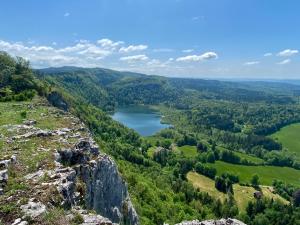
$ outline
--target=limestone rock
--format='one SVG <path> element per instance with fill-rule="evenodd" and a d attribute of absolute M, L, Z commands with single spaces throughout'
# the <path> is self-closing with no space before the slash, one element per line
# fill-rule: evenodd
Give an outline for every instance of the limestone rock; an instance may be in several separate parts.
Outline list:
<path fill-rule="evenodd" d="M 192 221 L 185 221 L 181 223 L 175 225 L 247 225 L 242 222 L 238 220 L 234 219 L 227 218 L 229 219 L 212 220 L 200 221 L 196 220 Z"/>
<path fill-rule="evenodd" d="M 32 218 L 35 218 L 41 215 L 46 212 L 46 206 L 40 202 L 35 202 L 31 200 L 29 200 L 29 202 L 25 205 L 23 205 L 20 207 L 22 211 L 25 215 L 26 216 L 28 216 Z"/>
<path fill-rule="evenodd" d="M 25 120 L 23 123 L 23 124 L 28 126 L 32 126 L 36 124 L 36 120 Z"/>
<path fill-rule="evenodd" d="M 3 185 L 7 183 L 8 177 L 8 171 L 6 168 L 5 170 L 1 170 L 0 173 L 0 188 L 2 183 Z"/>
<path fill-rule="evenodd" d="M 89 213 L 85 210 L 80 209 L 78 210 L 74 210 L 75 213 L 80 215 L 83 219 L 84 222 L 80 225 L 115 225 L 115 224 L 111 222 L 108 218 L 103 217 L 103 216 L 90 213 Z"/>
<path fill-rule="evenodd" d="M 17 219 L 16 219 L 12 225 L 28 225 L 28 222 L 27 221 L 23 221 L 21 220 L 23 219 L 19 218 Z"/>
<path fill-rule="evenodd" d="M 86 184 L 86 206 L 90 209 L 94 209 L 98 213 L 108 218 L 115 223 L 119 223 L 125 220 L 127 223 L 132 225 L 139 224 L 138 217 L 129 197 L 126 184 L 118 173 L 117 168 L 114 162 L 111 158 L 106 155 L 101 155 L 92 165 L 86 166 L 81 167 L 82 179 Z"/>

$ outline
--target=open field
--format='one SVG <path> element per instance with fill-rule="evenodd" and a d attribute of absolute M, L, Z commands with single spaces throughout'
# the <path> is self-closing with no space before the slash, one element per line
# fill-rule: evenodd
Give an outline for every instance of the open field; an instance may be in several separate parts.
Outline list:
<path fill-rule="evenodd" d="M 289 153 L 293 153 L 300 161 L 300 123 L 296 123 L 298 124 L 292 124 L 282 128 L 282 129 L 270 136 L 273 138 L 279 141 L 283 145 L 283 149 L 286 149 Z"/>
<path fill-rule="evenodd" d="M 263 185 L 272 185 L 272 181 L 276 179 L 281 180 L 290 184 L 300 187 L 300 171 L 292 168 L 285 167 L 267 166 L 249 166 L 233 164 L 228 163 L 220 161 L 217 161 L 213 164 L 208 164 L 217 169 L 217 174 L 220 175 L 225 172 L 228 172 L 239 176 L 240 182 L 245 183 L 249 183 L 253 175 L 256 174 L 260 177 L 260 183 Z"/>
<path fill-rule="evenodd" d="M 238 184 L 234 184 L 233 187 L 234 194 L 234 198 L 237 203 L 238 207 L 241 211 L 244 211 L 246 209 L 247 205 L 248 202 L 254 200 L 254 198 L 253 194 L 255 191 L 254 187 L 242 186 Z M 289 202 L 280 196 L 276 194 L 272 193 L 272 188 L 267 186 L 261 186 L 261 189 L 264 196 L 271 199 L 276 199 L 286 204 L 289 204 Z"/>
<path fill-rule="evenodd" d="M 196 146 L 185 145 L 185 146 L 178 147 L 178 149 L 182 152 L 184 156 L 188 158 L 192 158 L 196 157 L 198 153 L 197 152 Z"/>
<path fill-rule="evenodd" d="M 189 172 L 187 175 L 187 179 L 193 184 L 195 188 L 199 188 L 201 192 L 206 192 L 211 196 L 215 198 L 223 200 L 226 198 L 226 194 L 223 193 L 219 191 L 215 188 L 215 181 L 203 175 L 199 174 L 195 172 Z"/>
<path fill-rule="evenodd" d="M 215 188 L 215 184 L 213 180 L 195 172 L 189 172 L 187 175 L 187 179 L 195 186 L 193 187 L 199 188 L 201 192 L 206 192 L 211 196 L 223 200 L 226 198 L 226 194 L 220 192 Z M 238 184 L 234 184 L 233 186 L 234 194 L 234 198 L 240 211 L 245 211 L 247 205 L 249 201 L 254 200 L 253 194 L 256 190 L 252 187 L 242 186 Z M 261 187 L 264 197 L 271 198 L 279 200 L 286 204 L 290 203 L 284 199 L 280 196 L 276 194 L 272 193 L 271 188 L 272 187 L 262 186 Z"/>

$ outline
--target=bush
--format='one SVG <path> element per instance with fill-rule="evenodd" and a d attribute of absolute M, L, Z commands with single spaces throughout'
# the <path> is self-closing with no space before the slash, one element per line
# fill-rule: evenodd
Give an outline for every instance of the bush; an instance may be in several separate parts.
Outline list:
<path fill-rule="evenodd" d="M 196 163 L 195 167 L 195 171 L 198 173 L 202 174 L 212 179 L 214 179 L 217 172 L 215 168 L 203 165 L 203 164 L 199 162 L 197 163 Z"/>
<path fill-rule="evenodd" d="M 25 111 L 23 111 L 20 113 L 21 117 L 25 119 L 27 116 L 27 112 Z"/>

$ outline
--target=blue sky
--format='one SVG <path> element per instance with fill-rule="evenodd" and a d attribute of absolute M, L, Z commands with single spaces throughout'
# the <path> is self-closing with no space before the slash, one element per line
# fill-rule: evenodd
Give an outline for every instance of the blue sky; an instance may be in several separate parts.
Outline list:
<path fill-rule="evenodd" d="M 19 55 L 31 60 L 32 66 L 36 68 L 68 65 L 90 67 L 104 67 L 108 68 L 171 76 L 218 78 L 235 78 L 260 79 L 264 78 L 283 79 L 300 79 L 300 12 L 300 1 L 296 0 L 150 0 L 30 0 L 23 1 L 17 0 L 3 0 L 0 7 L 0 49 L 15 55 Z"/>

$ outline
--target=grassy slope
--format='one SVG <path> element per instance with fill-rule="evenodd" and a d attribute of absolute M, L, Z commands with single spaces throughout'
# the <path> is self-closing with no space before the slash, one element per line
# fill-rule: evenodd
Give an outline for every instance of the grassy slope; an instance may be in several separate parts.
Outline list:
<path fill-rule="evenodd" d="M 23 120 L 36 120 L 36 127 L 49 130 L 54 130 L 64 128 L 74 128 L 76 131 L 81 125 L 72 115 L 63 112 L 49 105 L 46 100 L 36 96 L 31 102 L 0 102 L 0 160 L 16 154 L 17 160 L 17 164 L 9 169 L 9 177 L 7 187 L 6 185 L 4 195 L 0 196 L 0 225 L 1 221 L 5 224 L 11 224 L 14 219 L 22 216 L 20 209 L 20 205 L 27 203 L 29 198 L 34 198 L 46 204 L 50 199 L 57 199 L 58 197 L 56 189 L 49 188 L 45 189 L 41 184 L 47 178 L 43 177 L 37 182 L 33 182 L 23 179 L 25 175 L 35 172 L 40 169 L 50 170 L 55 168 L 53 153 L 55 149 L 68 148 L 78 141 L 78 138 L 67 138 L 67 142 L 61 142 L 60 136 L 36 137 L 18 140 L 9 140 L 14 136 L 28 132 L 28 130 L 25 131 L 13 129 L 13 125 L 19 125 L 23 123 Z M 63 218 L 64 212 L 56 208 L 49 210 L 48 219 L 43 217 L 43 220 L 53 219 L 57 222 L 50 222 L 46 224 L 59 224 L 59 218 Z M 78 131 L 81 137 L 88 137 L 87 131 Z M 26 118 L 21 116 L 21 112 L 26 112 Z M 56 215 L 49 215 L 57 210 Z"/>
<path fill-rule="evenodd" d="M 197 152 L 196 146 L 192 146 L 187 145 L 183 146 L 177 148 L 182 152 L 185 157 L 190 158 L 194 158 L 196 157 L 198 153 Z"/>
<path fill-rule="evenodd" d="M 234 197 L 237 203 L 239 209 L 243 211 L 245 210 L 247 205 L 248 201 L 254 200 L 253 194 L 255 191 L 256 190 L 252 187 L 242 186 L 238 184 L 234 184 L 233 187 L 234 193 Z M 271 199 L 276 199 L 286 204 L 289 204 L 289 202 L 278 195 L 273 193 L 271 187 L 265 186 L 261 186 L 261 190 L 262 190 L 264 196 Z"/>
<path fill-rule="evenodd" d="M 284 149 L 287 149 L 288 152 L 295 154 L 295 155 L 300 161 L 300 123 L 296 123 L 298 124 L 292 124 L 285 127 L 280 130 L 272 135 L 270 136 L 282 143 Z"/>
<path fill-rule="evenodd" d="M 224 193 L 220 192 L 215 188 L 215 181 L 205 176 L 199 174 L 195 172 L 189 172 L 187 175 L 187 177 L 188 181 L 192 182 L 194 186 L 195 187 L 200 189 L 200 191 L 206 192 L 211 196 L 217 199 L 223 200 L 227 197 L 226 196 Z"/>
<path fill-rule="evenodd" d="M 272 181 L 275 179 L 283 181 L 300 187 L 300 171 L 292 168 L 283 167 L 269 166 L 248 166 L 232 164 L 219 161 L 217 161 L 213 164 L 209 164 L 217 169 L 217 174 L 220 175 L 226 171 L 239 176 L 241 182 L 245 183 L 249 183 L 253 175 L 256 174 L 260 177 L 260 183 L 263 185 L 272 185 Z"/>
<path fill-rule="evenodd" d="M 227 197 L 224 193 L 218 191 L 215 187 L 215 185 L 214 180 L 211 179 L 199 174 L 195 172 L 190 172 L 187 174 L 187 178 L 196 188 L 200 188 L 201 191 L 206 192 L 213 197 L 223 200 Z M 252 187 L 242 186 L 238 184 L 234 184 L 233 186 L 234 194 L 234 198 L 240 211 L 245 211 L 248 202 L 254 200 L 253 194 L 256 190 Z M 288 201 L 287 201 L 278 195 L 272 193 L 271 188 L 266 186 L 262 186 L 261 188 L 264 195 L 268 198 L 278 199 L 279 200 L 287 204 L 288 204 Z"/>

